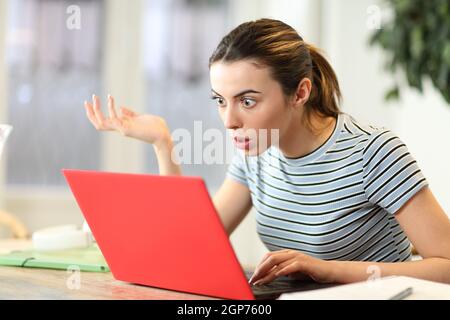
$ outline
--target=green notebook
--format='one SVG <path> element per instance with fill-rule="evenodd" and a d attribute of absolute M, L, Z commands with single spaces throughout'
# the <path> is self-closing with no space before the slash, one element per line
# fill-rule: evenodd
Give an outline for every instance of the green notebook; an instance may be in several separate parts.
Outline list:
<path fill-rule="evenodd" d="M 97 245 L 94 245 L 87 248 L 66 250 L 62 251 L 46 252 L 38 252 L 33 250 L 19 251 L 15 251 L 5 255 L 0 255 L 0 265 L 7 266 L 27 267 L 34 268 L 63 269 L 64 270 L 77 267 L 80 271 L 101 272 L 109 272 L 110 270 L 102 254 Z"/>

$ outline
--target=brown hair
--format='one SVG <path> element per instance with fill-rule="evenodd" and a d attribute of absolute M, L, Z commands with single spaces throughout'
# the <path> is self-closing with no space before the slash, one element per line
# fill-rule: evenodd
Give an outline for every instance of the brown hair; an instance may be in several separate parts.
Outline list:
<path fill-rule="evenodd" d="M 331 66 L 317 48 L 304 42 L 301 36 L 290 26 L 280 21 L 266 18 L 243 23 L 234 29 L 222 39 L 209 60 L 209 67 L 216 62 L 233 62 L 241 60 L 254 60 L 258 63 L 269 67 L 272 77 L 280 83 L 285 97 L 290 97 L 296 92 L 298 85 L 303 78 L 311 79 L 312 85 L 311 93 L 308 101 L 305 105 L 306 120 L 310 125 L 310 116 L 313 111 L 322 117 L 331 116 L 336 118 L 339 112 L 339 104 L 341 100 L 341 94 L 337 78 Z"/>

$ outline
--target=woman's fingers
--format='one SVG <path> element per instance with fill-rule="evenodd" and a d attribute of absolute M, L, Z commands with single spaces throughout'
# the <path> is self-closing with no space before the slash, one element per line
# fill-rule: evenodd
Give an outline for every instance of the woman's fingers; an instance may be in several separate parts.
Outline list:
<path fill-rule="evenodd" d="M 278 268 L 278 265 L 274 265 L 270 271 L 269 269 L 269 272 L 261 277 L 258 277 L 258 279 L 252 281 L 253 284 L 256 285 L 261 285 L 268 282 L 272 281 L 274 279 L 270 279 L 270 276 L 273 275 L 274 271 Z"/>
<path fill-rule="evenodd" d="M 116 110 L 114 97 L 109 94 L 107 99 L 108 111 L 108 117 L 105 117 L 101 110 L 100 102 L 100 98 L 94 94 L 92 97 L 92 103 L 85 101 L 85 107 L 87 115 L 89 119 L 97 130 L 120 130 L 123 134 L 123 129 L 124 121 L 129 117 L 136 116 L 137 114 L 131 110 L 123 107 L 120 108 L 121 112 L 121 116 L 119 117 Z"/>
<path fill-rule="evenodd" d="M 111 119 L 117 119 L 117 116 L 115 108 L 115 103 L 114 98 L 110 95 L 108 95 L 108 105 L 109 115 Z"/>
<path fill-rule="evenodd" d="M 270 252 L 264 257 L 262 261 L 257 267 L 254 273 L 249 282 L 251 283 L 255 282 L 260 279 L 267 275 L 267 274 L 272 268 L 274 266 L 295 256 L 295 252 L 291 250 L 279 250 L 281 251 Z"/>
<path fill-rule="evenodd" d="M 95 116 L 99 129 L 104 129 L 103 126 L 104 128 L 105 119 L 101 111 L 100 106 L 100 98 L 95 95 L 93 95 L 93 104 L 94 108 L 93 108 Z"/>
<path fill-rule="evenodd" d="M 284 269 L 288 266 L 292 264 L 296 261 L 296 258 L 292 258 L 272 267 L 272 269 L 263 277 L 259 280 L 254 283 L 255 285 L 259 285 L 271 282 L 275 279 L 280 276 L 278 273 L 279 271 Z"/>
<path fill-rule="evenodd" d="M 95 128 L 98 129 L 97 119 L 96 118 L 93 109 L 93 105 L 85 101 L 84 104 L 86 110 L 86 114 L 88 118 Z"/>
<path fill-rule="evenodd" d="M 264 256 L 260 263 L 261 266 L 267 259 L 268 259 L 274 256 L 274 255 L 278 255 L 282 253 L 288 253 L 289 251 L 293 251 L 290 249 L 283 249 L 281 250 L 269 252 Z"/>

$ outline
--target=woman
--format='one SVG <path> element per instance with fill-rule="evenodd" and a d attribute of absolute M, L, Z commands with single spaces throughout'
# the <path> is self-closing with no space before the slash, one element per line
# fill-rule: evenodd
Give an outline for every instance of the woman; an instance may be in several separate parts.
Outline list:
<path fill-rule="evenodd" d="M 225 180 L 213 200 L 227 233 L 231 234 L 253 206 L 256 210 L 257 232 L 270 251 L 257 267 L 250 282 L 256 284 L 264 284 L 282 275 L 307 276 L 319 282 L 347 283 L 365 280 L 374 276 L 402 275 L 450 283 L 450 222 L 433 195 L 424 176 L 401 140 L 388 130 L 360 124 L 351 116 L 339 111 L 340 89 L 333 69 L 316 48 L 304 42 L 295 30 L 279 20 L 262 19 L 241 24 L 222 39 L 209 61 L 212 98 L 217 102 L 219 113 L 226 128 L 232 130 L 236 146 L 243 150 L 234 157 Z M 85 103 L 88 118 L 98 130 L 117 130 L 124 135 L 152 143 L 157 156 L 161 175 L 181 175 L 180 169 L 171 158 L 172 142 L 169 130 L 164 120 L 153 115 L 139 115 L 126 108 L 121 108 L 121 114 L 117 115 L 112 97 L 108 97 L 109 118 L 102 115 L 99 98 L 94 95 L 92 103 Z M 278 130 L 278 142 L 271 141 L 269 132 L 264 138 L 269 142 L 265 148 L 260 146 L 258 136 L 250 135 L 250 131 L 265 132 L 261 129 Z M 411 261 L 411 243 L 415 246 L 423 260 Z"/>

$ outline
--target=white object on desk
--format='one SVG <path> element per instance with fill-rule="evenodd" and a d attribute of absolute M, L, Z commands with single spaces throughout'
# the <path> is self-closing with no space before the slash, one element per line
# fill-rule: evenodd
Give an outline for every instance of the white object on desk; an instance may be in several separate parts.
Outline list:
<path fill-rule="evenodd" d="M 62 226 L 47 228 L 33 233 L 32 237 L 33 249 L 40 251 L 53 251 L 77 248 L 83 248 L 87 247 L 93 243 L 92 238 L 88 232 L 80 229 L 73 225 L 64 225 Z"/>
<path fill-rule="evenodd" d="M 86 220 L 85 220 L 82 227 L 82 230 L 88 233 L 88 235 L 90 238 L 91 242 L 96 242 L 95 238 L 94 238 L 91 230 Z"/>
<path fill-rule="evenodd" d="M 405 300 L 422 300 L 435 299 L 450 300 L 450 285 L 404 276 L 396 276 L 394 277 L 387 277 L 374 280 L 338 286 L 330 288 L 283 294 L 278 298 L 281 300 L 387 300 L 409 287 L 412 287 L 412 294 L 405 298 Z"/>

